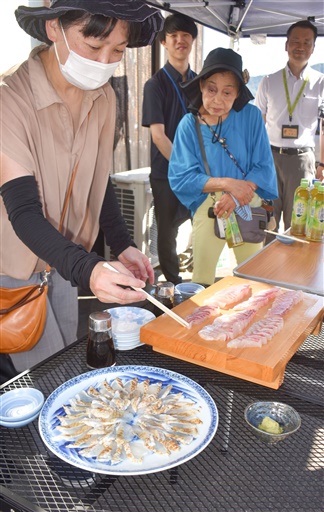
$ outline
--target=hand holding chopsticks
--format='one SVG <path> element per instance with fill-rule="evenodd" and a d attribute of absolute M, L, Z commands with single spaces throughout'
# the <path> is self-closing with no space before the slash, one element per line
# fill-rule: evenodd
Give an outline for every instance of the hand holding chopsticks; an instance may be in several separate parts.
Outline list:
<path fill-rule="evenodd" d="M 148 293 L 143 289 L 135 287 L 131 287 L 136 291 L 139 291 L 145 294 L 146 297 L 148 301 L 152 303 L 176 321 L 183 326 L 189 329 L 190 328 L 190 324 L 159 301 Z M 107 262 L 106 261 L 103 265 L 103 266 L 108 269 L 115 272 L 119 272 L 114 267 Z"/>
<path fill-rule="evenodd" d="M 303 240 L 293 236 L 280 233 L 265 229 L 264 231 L 267 233 L 269 233 L 278 236 L 292 240 L 302 243 L 304 243 L 308 244 L 311 242 L 304 240 Z"/>

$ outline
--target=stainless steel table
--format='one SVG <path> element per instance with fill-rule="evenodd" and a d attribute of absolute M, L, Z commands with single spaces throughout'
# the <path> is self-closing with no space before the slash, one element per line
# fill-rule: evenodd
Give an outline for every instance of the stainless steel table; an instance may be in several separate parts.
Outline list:
<path fill-rule="evenodd" d="M 324 335 L 323 329 L 319 336 L 309 336 L 288 364 L 284 383 L 279 390 L 270 389 L 156 353 L 148 345 L 117 354 L 117 365 L 144 365 L 164 367 L 194 379 L 210 393 L 219 409 L 219 426 L 214 438 L 207 448 L 190 461 L 169 470 L 140 476 L 114 476 L 90 473 L 68 464 L 51 453 L 40 439 L 37 421 L 18 429 L 0 428 L 0 512 L 84 511 L 97 512 L 305 512 L 319 512 L 323 510 L 323 416 L 324 391 L 323 387 Z M 299 431 L 278 445 L 269 446 L 256 439 L 246 427 L 243 416 L 245 407 L 254 400 L 278 400 L 292 405 L 301 415 L 302 424 Z M 87 370 L 85 362 L 85 340 L 81 339 L 66 350 L 2 386 L 0 393 L 24 386 L 31 386 L 41 389 L 46 397 L 62 383 Z"/>

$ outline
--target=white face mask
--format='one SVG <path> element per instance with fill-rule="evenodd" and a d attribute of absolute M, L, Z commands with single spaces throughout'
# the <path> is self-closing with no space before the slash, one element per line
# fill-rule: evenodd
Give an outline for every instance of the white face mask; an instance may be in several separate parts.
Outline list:
<path fill-rule="evenodd" d="M 67 81 L 78 88 L 85 90 L 94 90 L 106 84 L 117 68 L 120 62 L 121 61 L 109 64 L 105 64 L 82 57 L 70 49 L 62 26 L 61 27 L 66 45 L 69 51 L 69 55 L 66 63 L 61 65 L 57 51 L 56 45 L 54 42 L 54 47 L 56 55 L 62 74 Z"/>

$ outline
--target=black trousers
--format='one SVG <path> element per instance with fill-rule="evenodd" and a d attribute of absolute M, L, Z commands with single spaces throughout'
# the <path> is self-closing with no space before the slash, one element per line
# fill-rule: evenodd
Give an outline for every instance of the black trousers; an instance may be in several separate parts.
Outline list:
<path fill-rule="evenodd" d="M 158 234 L 157 238 L 158 254 L 160 266 L 166 280 L 176 284 L 180 283 L 183 279 L 179 275 L 179 259 L 177 253 L 177 238 L 179 226 L 185 221 L 190 218 L 190 212 L 182 205 L 173 192 L 167 179 L 155 179 L 150 176 L 150 180 L 154 202 L 154 208 Z"/>
<path fill-rule="evenodd" d="M 1 353 L 0 356 L 0 384 L 3 384 L 17 375 L 18 373 L 15 368 L 10 357 L 10 355 Z"/>

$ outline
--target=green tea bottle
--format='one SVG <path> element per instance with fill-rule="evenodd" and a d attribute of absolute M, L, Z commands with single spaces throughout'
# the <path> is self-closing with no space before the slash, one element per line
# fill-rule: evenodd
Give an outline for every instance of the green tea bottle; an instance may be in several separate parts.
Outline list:
<path fill-rule="evenodd" d="M 317 194 L 312 198 L 310 217 L 309 224 L 307 232 L 307 239 L 311 241 L 317 241 L 324 242 L 324 185 L 320 184 L 317 188 Z"/>
<path fill-rule="evenodd" d="M 310 189 L 309 194 L 309 198 L 307 212 L 306 231 L 305 230 L 306 236 L 308 239 L 310 232 L 312 220 L 311 214 L 312 208 L 312 203 L 313 199 L 317 193 L 318 192 L 318 188 L 321 184 L 321 180 L 313 180 L 313 187 Z"/>
<path fill-rule="evenodd" d="M 291 223 L 291 227 L 290 231 L 292 235 L 297 236 L 304 236 L 306 229 L 307 213 L 309 197 L 308 180 L 302 179 L 299 187 L 295 190 Z"/>
<path fill-rule="evenodd" d="M 233 211 L 227 219 L 223 218 L 225 234 L 225 237 L 228 247 L 231 248 L 241 245 L 244 243 L 236 218 L 235 214 Z"/>

